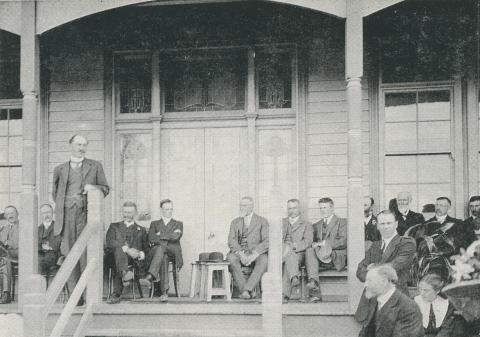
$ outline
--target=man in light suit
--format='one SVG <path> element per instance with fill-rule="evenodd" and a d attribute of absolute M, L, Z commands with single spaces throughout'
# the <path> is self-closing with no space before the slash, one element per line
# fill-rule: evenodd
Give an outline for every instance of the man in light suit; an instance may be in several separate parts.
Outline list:
<path fill-rule="evenodd" d="M 4 213 L 7 221 L 0 226 L 0 292 L 1 296 L 0 300 L 0 304 L 7 304 L 11 302 L 11 298 L 10 294 L 13 264 L 18 263 L 19 241 L 19 214 L 15 206 L 11 205 L 5 207 Z"/>
<path fill-rule="evenodd" d="M 227 259 L 230 264 L 230 269 L 232 273 L 234 281 L 241 293 L 240 297 L 243 299 L 250 299 L 252 291 L 260 281 L 262 276 L 267 271 L 268 255 L 268 242 L 269 227 L 267 220 L 253 212 L 254 204 L 253 198 L 249 197 L 243 197 L 240 202 L 240 217 L 235 218 L 231 223 L 228 239 L 228 244 L 230 251 L 227 255 Z M 242 271 L 242 266 L 253 266 L 252 272 L 247 280 Z"/>
<path fill-rule="evenodd" d="M 98 189 L 102 191 L 105 197 L 109 192 L 109 187 L 105 177 L 102 165 L 97 161 L 85 158 L 85 154 L 87 149 L 88 141 L 83 135 L 75 135 L 70 138 L 71 156 L 70 160 L 55 167 L 53 175 L 53 179 L 52 196 L 55 203 L 55 214 L 54 235 L 62 235 L 61 251 L 62 255 L 67 256 L 86 225 L 87 221 L 87 192 L 94 189 Z M 74 289 L 75 285 L 86 265 L 86 256 L 84 253 L 80 259 L 80 263 L 75 267 L 69 280 L 69 289 Z M 81 297 L 79 304 L 84 303 Z"/>
<path fill-rule="evenodd" d="M 313 225 L 314 233 L 314 238 L 311 247 L 306 249 L 306 267 L 309 280 L 307 284 L 308 289 L 317 293 L 309 299 L 313 302 L 321 300 L 319 284 L 319 267 L 323 270 L 334 269 L 339 271 L 345 268 L 347 255 L 347 223 L 346 219 L 337 217 L 334 213 L 334 203 L 332 199 L 328 198 L 322 198 L 318 201 L 320 210 L 321 218 L 318 222 Z"/>
<path fill-rule="evenodd" d="M 284 242 L 286 246 L 284 254 L 283 287 L 283 293 L 285 298 L 290 297 L 291 292 L 291 288 L 299 285 L 300 269 L 305 263 L 305 250 L 313 244 L 313 229 L 312 224 L 301 217 L 300 207 L 298 199 L 290 199 L 287 203 L 287 207 L 288 217 L 283 219 Z"/>
<path fill-rule="evenodd" d="M 175 266 L 178 272 L 182 267 L 183 261 L 182 250 L 180 240 L 183 235 L 183 223 L 172 218 L 173 212 L 173 202 L 169 199 L 165 199 L 160 202 L 162 214 L 162 219 L 151 222 L 148 235 L 149 242 L 152 247 L 147 256 L 147 260 L 148 272 L 145 278 L 140 281 L 151 287 L 154 280 L 159 276 L 160 284 L 160 301 L 164 302 L 168 301 L 168 266 L 164 265 L 166 256 L 175 262 Z"/>
<path fill-rule="evenodd" d="M 368 300 L 368 306 L 364 307 L 365 313 L 359 322 L 362 326 L 359 337 L 423 337 L 424 333 L 422 323 L 422 315 L 416 303 L 406 295 L 396 289 L 395 285 L 397 282 L 397 274 L 394 268 L 387 264 L 375 266 L 369 270 L 366 276 L 365 295 Z"/>

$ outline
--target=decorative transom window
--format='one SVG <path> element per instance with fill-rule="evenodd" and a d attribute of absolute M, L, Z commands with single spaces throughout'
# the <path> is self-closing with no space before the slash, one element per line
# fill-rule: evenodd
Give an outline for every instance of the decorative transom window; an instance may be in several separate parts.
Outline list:
<path fill-rule="evenodd" d="M 19 199 L 22 188 L 22 146 L 23 142 L 22 131 L 22 109 L 18 108 L 0 108 L 0 207 L 2 208 L 10 204 L 19 205 Z"/>
<path fill-rule="evenodd" d="M 120 54 L 115 56 L 115 69 L 117 101 L 120 114 L 135 113 L 151 113 L 152 71 L 151 62 L 151 54 L 134 54 L 122 55 Z"/>
<path fill-rule="evenodd" d="M 417 90 L 405 92 L 385 92 L 384 123 L 385 196 L 387 200 L 395 197 L 399 191 L 411 191 L 413 198 L 412 209 L 421 211 L 425 204 L 434 203 L 436 198 L 440 196 L 446 196 L 452 198 L 454 194 L 454 168 L 452 154 L 453 150 L 451 90 Z"/>
<path fill-rule="evenodd" d="M 163 71 L 162 78 L 165 84 L 165 112 L 194 111 L 239 110 L 244 110 L 245 106 L 246 70 L 246 54 L 221 51 L 203 52 L 189 51 L 172 55 L 166 54 L 161 58 L 161 62 Z"/>
<path fill-rule="evenodd" d="M 290 53 L 285 51 L 286 52 L 272 52 L 274 53 L 263 52 L 257 53 L 256 61 L 258 81 L 258 91 L 259 109 L 271 109 L 292 108 L 292 58 Z"/>

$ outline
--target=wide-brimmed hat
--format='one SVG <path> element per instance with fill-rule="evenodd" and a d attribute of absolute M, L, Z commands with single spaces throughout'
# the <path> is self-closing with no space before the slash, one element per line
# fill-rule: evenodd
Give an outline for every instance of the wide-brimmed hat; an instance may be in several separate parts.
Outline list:
<path fill-rule="evenodd" d="M 318 259 L 322 262 L 326 264 L 329 263 L 331 263 L 332 259 L 331 257 L 332 253 L 332 249 L 330 245 L 331 244 L 326 243 L 323 245 L 315 248 L 315 252 Z"/>
<path fill-rule="evenodd" d="M 212 262 L 222 262 L 224 260 L 224 256 L 223 253 L 219 252 L 211 252 L 209 255 L 209 261 Z"/>

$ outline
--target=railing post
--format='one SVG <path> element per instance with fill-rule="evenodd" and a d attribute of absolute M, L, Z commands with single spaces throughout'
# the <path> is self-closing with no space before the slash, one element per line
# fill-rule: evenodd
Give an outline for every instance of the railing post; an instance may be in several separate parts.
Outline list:
<path fill-rule="evenodd" d="M 32 275 L 26 280 L 28 285 L 28 291 L 24 294 L 23 317 L 23 336 L 41 337 L 45 337 L 45 308 L 46 298 L 45 294 L 46 288 L 46 282 L 44 277 L 37 274 Z"/>
<path fill-rule="evenodd" d="M 87 305 L 98 303 L 102 301 L 103 289 L 103 250 L 104 208 L 104 195 L 100 190 L 96 189 L 88 192 L 87 201 L 87 225 L 93 225 L 95 230 L 87 245 L 87 262 L 93 259 L 97 260 L 96 268 L 89 280 L 87 286 Z"/>
<path fill-rule="evenodd" d="M 277 220 L 278 221 L 270 221 L 269 234 L 268 272 L 263 275 L 262 282 L 262 321 L 263 337 L 282 337 L 283 333 L 282 318 L 282 281 L 281 277 L 282 263 L 282 222 Z"/>

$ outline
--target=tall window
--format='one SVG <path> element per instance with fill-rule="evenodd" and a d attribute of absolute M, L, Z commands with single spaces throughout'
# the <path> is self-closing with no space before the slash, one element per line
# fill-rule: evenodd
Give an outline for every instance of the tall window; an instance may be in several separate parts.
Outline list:
<path fill-rule="evenodd" d="M 292 108 L 292 58 L 290 53 L 286 52 L 274 52 L 274 53 L 260 52 L 256 58 L 258 81 L 258 93 L 259 109 L 271 109 Z"/>
<path fill-rule="evenodd" d="M 22 186 L 22 144 L 23 140 L 22 133 L 22 110 L 18 108 L 0 108 L 0 207 L 4 207 L 9 204 L 18 205 Z"/>
<path fill-rule="evenodd" d="M 411 192 L 413 197 L 413 209 L 421 211 L 423 205 L 435 202 L 435 198 L 441 196 L 454 197 L 454 169 L 452 157 L 453 147 L 451 90 L 417 90 L 405 92 L 389 92 L 385 93 L 384 118 L 384 164 L 384 189 L 386 200 L 396 197 L 397 193 L 404 190 Z"/>
<path fill-rule="evenodd" d="M 116 55 L 115 60 L 115 72 L 116 82 L 117 104 L 120 114 L 139 113 L 147 113 L 151 112 L 151 90 L 152 84 L 151 80 L 152 76 L 151 69 L 151 54 L 129 54 L 127 55 Z"/>
<path fill-rule="evenodd" d="M 191 51 L 183 53 L 177 53 L 173 55 L 166 55 L 162 58 L 163 78 L 165 85 L 165 112 L 192 111 L 242 110 L 244 110 L 245 106 L 246 58 L 242 53 L 234 53 L 218 51 L 212 52 L 200 52 Z"/>
<path fill-rule="evenodd" d="M 20 37 L 17 35 L 9 33 L 4 31 L 0 31 L 0 99 L 12 99 L 21 98 L 22 96 L 20 89 Z"/>

